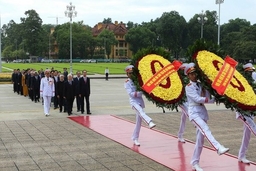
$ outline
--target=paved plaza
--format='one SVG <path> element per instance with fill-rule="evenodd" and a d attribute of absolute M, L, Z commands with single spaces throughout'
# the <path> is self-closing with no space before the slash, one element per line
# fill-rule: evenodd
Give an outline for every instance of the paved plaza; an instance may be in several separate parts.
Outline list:
<path fill-rule="evenodd" d="M 51 109 L 49 118 L 44 116 L 42 103 L 35 103 L 26 97 L 13 93 L 11 84 L 1 84 L 0 90 L 0 170 L 22 170 L 26 171 L 35 170 L 68 170 L 109 171 L 138 171 L 145 170 L 149 171 L 170 170 L 170 169 L 146 157 L 135 152 L 130 149 L 68 119 L 66 113 L 59 113 L 59 111 Z M 124 88 L 124 78 L 104 80 L 91 78 L 91 109 L 92 115 L 115 115 L 128 120 L 135 121 L 135 115 L 129 104 L 128 97 Z M 237 156 L 241 141 L 243 129 L 242 123 L 235 119 L 235 113 L 226 109 L 221 105 L 217 106 L 213 104 L 207 106 L 210 116 L 209 125 L 212 132 L 216 139 L 226 146 L 230 148 L 230 154 Z M 161 109 L 155 107 L 155 105 L 145 99 L 146 105 L 145 110 L 157 125 L 156 129 L 166 132 L 166 133 L 176 135 L 178 130 L 180 119 L 180 112 L 166 110 L 164 114 Z M 256 138 L 252 136 L 247 156 L 249 160 L 256 162 L 256 154 L 254 149 L 256 148 Z M 187 120 L 187 126 L 184 137 L 189 140 L 195 141 L 195 129 L 191 123 Z M 76 107 L 74 102 L 73 116 L 77 116 L 82 114 L 76 112 Z M 209 146 L 206 141 L 205 145 Z"/>

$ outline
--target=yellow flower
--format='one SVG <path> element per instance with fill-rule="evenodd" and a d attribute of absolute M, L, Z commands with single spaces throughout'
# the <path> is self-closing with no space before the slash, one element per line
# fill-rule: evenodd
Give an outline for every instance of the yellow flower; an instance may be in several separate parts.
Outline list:
<path fill-rule="evenodd" d="M 236 102 L 238 103 L 239 107 L 245 110 L 249 108 L 255 107 L 256 109 L 256 96 L 253 89 L 252 88 L 246 79 L 237 71 L 235 71 L 232 79 L 231 80 L 229 85 L 228 85 L 224 95 L 226 95 L 229 99 L 229 101 L 233 103 Z M 202 72 L 206 75 L 211 82 L 213 82 L 223 64 L 224 64 L 224 60 L 218 56 L 210 52 L 206 51 L 199 51 L 196 58 L 198 66 Z"/>
<path fill-rule="evenodd" d="M 11 73 L 0 73 L 0 79 L 11 79 Z"/>
<path fill-rule="evenodd" d="M 154 88 L 150 95 L 153 99 L 158 100 L 164 103 L 172 103 L 176 102 L 181 98 L 183 91 L 183 87 L 182 82 L 178 74 L 178 72 L 175 72 L 161 82 L 158 86 Z M 169 61 L 161 56 L 154 54 L 150 54 L 145 56 L 138 61 L 138 65 L 137 68 L 138 68 L 141 80 L 141 87 L 150 79 L 154 76 L 154 74 L 160 70 L 164 67 L 170 64 L 170 61 Z"/>

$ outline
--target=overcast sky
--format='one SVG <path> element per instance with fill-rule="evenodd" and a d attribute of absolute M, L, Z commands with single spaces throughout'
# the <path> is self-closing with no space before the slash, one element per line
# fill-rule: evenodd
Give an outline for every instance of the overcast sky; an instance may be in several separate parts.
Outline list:
<path fill-rule="evenodd" d="M 176 11 L 188 21 L 196 14 L 200 14 L 202 10 L 219 11 L 219 5 L 215 4 L 216 0 L 139 0 L 72 0 L 73 5 L 75 5 L 77 13 L 77 17 L 72 20 L 75 21 L 84 21 L 84 23 L 92 27 L 99 22 L 103 21 L 104 18 L 111 18 L 113 23 L 115 21 L 127 23 L 129 21 L 136 23 L 148 22 L 152 19 L 154 20 L 160 17 L 165 12 Z M 16 23 L 20 23 L 20 18 L 25 17 L 24 12 L 33 9 L 38 13 L 44 24 L 56 24 L 58 17 L 58 24 L 62 24 L 68 22 L 69 18 L 65 17 L 66 6 L 70 4 L 70 0 L 0 0 L 0 9 L 2 25 L 7 24 L 10 20 L 14 20 Z M 221 6 L 221 12 L 220 16 L 221 20 L 221 24 L 226 23 L 231 19 L 237 19 L 235 18 L 245 19 L 253 24 L 256 23 L 255 11 L 256 7 L 256 0 L 224 0 L 224 2 Z"/>

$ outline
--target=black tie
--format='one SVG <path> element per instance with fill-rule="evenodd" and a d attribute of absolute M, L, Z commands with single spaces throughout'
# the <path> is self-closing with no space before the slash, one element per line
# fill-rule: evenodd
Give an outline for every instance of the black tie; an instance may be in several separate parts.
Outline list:
<path fill-rule="evenodd" d="M 200 87 L 200 85 L 198 81 L 196 84 L 199 89 Z"/>

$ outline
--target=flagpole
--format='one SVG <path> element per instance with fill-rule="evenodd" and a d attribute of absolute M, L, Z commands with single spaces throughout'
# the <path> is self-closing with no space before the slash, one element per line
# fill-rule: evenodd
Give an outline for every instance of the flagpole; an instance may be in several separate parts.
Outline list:
<path fill-rule="evenodd" d="M 219 10 L 218 21 L 218 42 L 217 42 L 219 46 L 220 44 L 220 9 L 221 3 L 224 3 L 224 0 L 216 0 L 216 4 L 220 5 L 219 6 Z"/>

